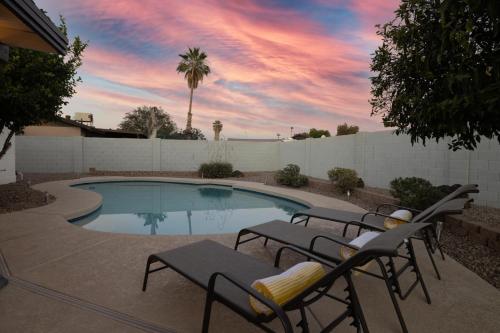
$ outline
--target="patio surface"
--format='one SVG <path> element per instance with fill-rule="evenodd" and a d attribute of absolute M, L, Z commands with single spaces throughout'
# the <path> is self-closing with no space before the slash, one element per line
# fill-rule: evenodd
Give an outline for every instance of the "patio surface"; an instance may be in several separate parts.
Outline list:
<path fill-rule="evenodd" d="M 0 272 L 9 277 L 9 285 L 0 290 L 0 332 L 200 332 L 205 296 L 203 290 L 171 271 L 165 270 L 151 275 L 146 293 L 140 290 L 147 256 L 152 253 L 162 251 L 205 238 L 209 238 L 232 247 L 236 238 L 235 234 L 208 236 L 148 236 L 104 233 L 87 230 L 70 224 L 66 220 L 92 211 L 100 205 L 101 199 L 98 194 L 67 186 L 84 181 L 121 179 L 125 177 L 101 177 L 45 183 L 33 187 L 55 195 L 57 200 L 50 205 L 9 214 L 0 214 Z M 433 302 L 431 306 L 425 303 L 423 294 L 418 287 L 406 301 L 400 302 L 410 332 L 497 332 L 500 325 L 500 292 L 449 257 L 442 261 L 436 257 L 444 280 L 437 280 L 422 247 L 417 245 L 417 256 Z M 354 280 L 371 332 L 401 332 L 383 282 L 366 276 L 357 276 Z M 306 192 L 247 182 L 175 179 L 176 181 L 227 184 L 284 196 L 315 205 L 357 211 L 364 210 L 347 202 Z M 211 332 L 254 332 L 259 330 L 222 305 L 216 304 L 212 315 Z M 325 299 L 313 305 L 309 316 L 312 332 L 318 331 L 337 310 L 342 309 L 337 304 Z M 241 245 L 240 250 L 272 263 L 278 244 L 272 242 L 265 248 L 260 240 Z M 331 222 L 312 221 L 309 226 L 339 230 L 340 226 Z M 346 321 L 335 332 L 356 332 Z M 344 284 L 340 282 L 334 288 L 340 296 Z M 286 257 L 289 264 L 298 261 L 298 257 Z M 290 314 L 294 323 L 298 321 L 298 314 Z M 171 178 L 151 178 L 147 180 L 174 180 Z M 279 329 L 279 322 L 273 322 L 270 326 Z M 146 178 L 133 177 L 139 181 Z"/>

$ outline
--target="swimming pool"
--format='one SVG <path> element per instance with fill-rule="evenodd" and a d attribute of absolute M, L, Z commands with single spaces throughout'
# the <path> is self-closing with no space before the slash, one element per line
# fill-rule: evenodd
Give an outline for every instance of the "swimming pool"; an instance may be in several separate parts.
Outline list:
<path fill-rule="evenodd" d="M 302 204 L 286 199 L 260 193 L 233 188 L 229 186 L 160 182 L 126 181 L 128 182 L 111 182 L 74 185 L 74 187 L 96 192 L 102 195 L 103 201 L 101 208 L 88 215 L 69 222 L 87 229 L 106 232 L 117 232 L 121 233 L 154 235 L 158 234 L 177 235 L 185 234 L 189 235 L 235 233 L 243 228 L 259 224 L 276 219 L 289 220 L 294 213 L 308 207 Z"/>

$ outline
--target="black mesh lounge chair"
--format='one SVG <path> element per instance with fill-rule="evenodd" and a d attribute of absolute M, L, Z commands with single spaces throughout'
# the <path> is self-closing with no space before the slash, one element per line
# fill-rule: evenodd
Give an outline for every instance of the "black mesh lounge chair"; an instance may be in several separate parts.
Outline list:
<path fill-rule="evenodd" d="M 243 229 L 239 233 L 235 245 L 235 251 L 241 243 L 242 244 L 262 237 L 268 239 L 305 250 L 330 261 L 337 264 L 344 261 L 340 254 L 340 247 L 344 246 L 357 249 L 348 244 L 352 240 L 323 230 L 312 228 L 308 228 L 285 221 L 277 220 Z M 406 299 L 415 287 L 420 283 L 428 303 L 431 303 L 430 296 L 417 263 L 411 239 L 415 237 L 415 233 L 405 244 L 407 254 L 398 256 L 406 261 L 398 270 L 393 259 L 389 258 L 385 264 L 380 259 L 376 260 L 380 267 L 381 275 L 375 274 L 370 272 L 362 271 L 365 274 L 381 279 L 385 282 L 403 332 L 408 332 L 405 322 L 395 295 L 397 294 L 402 300 Z M 459 214 L 470 199 L 454 199 L 442 205 L 426 218 L 422 222 L 438 217 L 444 214 Z M 415 273 L 416 279 L 404 292 L 399 282 L 399 277 L 408 269 Z M 244 235 L 255 235 L 249 238 L 241 239 Z M 385 232 L 386 233 L 393 232 L 401 227 Z"/>
<path fill-rule="evenodd" d="M 303 223 L 307 226 L 311 217 L 320 219 L 333 221 L 345 224 L 343 232 L 343 236 L 345 236 L 349 226 L 354 226 L 358 227 L 358 236 L 362 228 L 385 232 L 384 221 L 390 215 L 380 212 L 384 208 L 405 209 L 411 211 L 414 215 L 411 221 L 412 223 L 425 221 L 430 214 L 443 204 L 449 201 L 466 195 L 472 193 L 479 193 L 478 185 L 474 184 L 469 184 L 461 186 L 451 193 L 424 210 L 420 211 L 415 209 L 392 204 L 383 204 L 377 207 L 376 212 L 358 213 L 322 207 L 314 207 L 298 212 L 292 216 L 291 222 L 296 224 Z M 432 255 L 438 248 L 443 260 L 445 259 L 437 234 L 437 223 L 435 223 L 433 228 L 430 229 L 428 234 L 423 239 L 426 243 L 426 248 L 430 259 L 432 263 L 438 279 L 440 279 L 440 275 Z"/>
<path fill-rule="evenodd" d="M 171 268 L 183 276 L 207 291 L 202 332 L 208 332 L 211 313 L 211 306 L 214 301 L 219 301 L 249 321 L 267 332 L 274 332 L 266 324 L 278 317 L 286 333 L 294 332 L 287 311 L 300 310 L 301 320 L 298 325 L 302 327 L 304 332 L 308 332 L 308 327 L 305 307 L 313 303 L 325 295 L 346 305 L 346 310 L 325 327 L 321 332 L 330 332 L 344 320 L 350 317 L 354 319 L 353 324 L 359 332 L 369 333 L 351 278 L 351 268 L 362 265 L 373 259 L 377 260 L 384 256 L 396 256 L 398 247 L 409 237 L 429 225 L 423 224 L 408 224 L 387 232 L 372 240 L 365 245 L 362 250 L 349 259 L 336 266 L 330 262 L 308 252 L 289 245 L 280 248 L 276 255 L 274 266 L 209 240 L 193 243 L 179 248 L 149 256 L 147 262 L 143 285 L 143 292 L 146 288 L 149 274 L 167 268 Z M 285 304 L 279 306 L 256 291 L 251 285 L 255 280 L 284 272 L 279 266 L 283 250 L 289 250 L 304 256 L 309 260 L 317 261 L 332 269 L 324 277 Z M 347 283 L 347 298 L 336 297 L 327 293 L 335 282 L 342 276 Z M 270 315 L 258 314 L 252 309 L 249 303 L 250 294 L 273 311 Z M 160 262 L 164 265 L 157 268 L 151 268 L 152 263 Z"/>
<path fill-rule="evenodd" d="M 479 193 L 478 185 L 474 184 L 469 184 L 461 186 L 454 191 L 424 210 L 420 211 L 415 209 L 392 204 L 382 204 L 378 206 L 375 212 L 359 213 L 322 207 L 314 207 L 295 213 L 290 220 L 294 223 L 304 223 L 307 225 L 311 217 L 338 222 L 346 224 L 343 235 L 345 236 L 348 226 L 353 225 L 380 231 L 385 231 L 384 224 L 384 219 L 390 215 L 381 212 L 382 209 L 388 207 L 398 209 L 405 209 L 410 211 L 415 215 L 410 222 L 419 222 L 423 220 L 434 211 L 443 204 L 449 201 L 471 193 Z M 299 221 L 293 221 L 297 218 L 303 218 Z M 363 222 L 360 224 L 357 222 Z"/>

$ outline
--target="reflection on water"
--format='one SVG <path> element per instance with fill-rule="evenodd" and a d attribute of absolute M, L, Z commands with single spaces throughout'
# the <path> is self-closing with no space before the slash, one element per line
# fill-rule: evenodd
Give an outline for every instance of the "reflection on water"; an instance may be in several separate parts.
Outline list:
<path fill-rule="evenodd" d="M 234 233 L 244 228 L 276 219 L 289 220 L 294 213 L 305 208 L 305 206 L 288 200 L 257 193 L 240 190 L 236 190 L 226 186 L 184 184 L 152 182 L 114 182 L 77 185 L 76 187 L 93 191 L 101 194 L 103 198 L 103 205 L 93 213 L 71 222 L 88 229 L 101 231 L 140 234 L 201 234 Z"/>

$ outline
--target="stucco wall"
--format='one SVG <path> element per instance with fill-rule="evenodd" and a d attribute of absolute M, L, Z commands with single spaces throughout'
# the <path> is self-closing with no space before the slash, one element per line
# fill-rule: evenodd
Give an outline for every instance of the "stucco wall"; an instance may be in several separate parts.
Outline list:
<path fill-rule="evenodd" d="M 15 168 L 15 137 L 12 137 L 11 141 L 12 145 L 5 155 L 0 159 L 0 184 L 4 184 L 16 181 Z M 4 141 L 8 135 L 7 130 L 3 129 L 5 130 L 0 134 L 0 145 L 4 146 L 3 145 Z"/>
<path fill-rule="evenodd" d="M 383 131 L 320 139 L 309 139 L 300 141 L 284 142 L 193 141 L 173 140 L 151 140 L 69 137 L 17 137 L 16 154 L 18 170 L 25 172 L 87 172 L 89 168 L 117 171 L 196 171 L 200 164 L 209 161 L 227 161 L 233 164 L 234 168 L 243 171 L 274 171 L 290 163 L 298 164 L 305 175 L 327 179 L 327 171 L 335 166 L 355 169 L 369 186 L 387 188 L 391 180 L 397 177 L 417 176 L 427 179 L 436 185 L 462 183 L 478 183 L 482 193 L 476 198 L 479 203 L 500 207 L 500 144 L 495 140 L 484 140 L 474 152 L 462 151 L 455 152 L 448 150 L 447 142 L 436 143 L 431 141 L 425 146 L 418 144 L 412 146 L 408 137 L 392 135 L 390 131 Z"/>
<path fill-rule="evenodd" d="M 45 125 L 43 126 L 29 126 L 25 127 L 23 131 L 25 136 L 52 136 L 63 137 L 82 136 L 80 127 L 68 126 L 51 126 Z"/>

